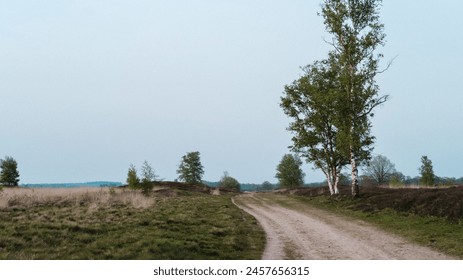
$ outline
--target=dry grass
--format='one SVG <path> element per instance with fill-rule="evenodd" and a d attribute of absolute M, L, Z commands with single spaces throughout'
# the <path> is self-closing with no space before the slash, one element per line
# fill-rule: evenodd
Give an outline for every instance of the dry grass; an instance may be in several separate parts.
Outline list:
<path fill-rule="evenodd" d="M 0 195 L 0 209 L 5 209 L 13 207 L 18 208 L 28 208 L 42 205 L 69 206 L 75 205 L 77 206 L 87 204 L 91 207 L 95 208 L 109 206 L 116 204 L 121 204 L 141 209 L 145 209 L 150 207 L 156 202 L 154 198 L 144 196 L 139 192 L 122 189 L 110 188 L 95 188 L 83 187 L 81 188 L 42 188 L 38 189 L 24 188 L 4 188 Z"/>
<path fill-rule="evenodd" d="M 260 259 L 266 237 L 255 219 L 233 205 L 231 201 L 231 195 L 212 195 L 201 186 L 196 188 L 179 184 L 175 186 L 164 185 L 155 187 L 149 197 L 142 196 L 141 192 L 120 188 L 83 188 L 49 189 L 6 188 L 0 194 L 0 260 L 9 259 L 182 259 Z"/>

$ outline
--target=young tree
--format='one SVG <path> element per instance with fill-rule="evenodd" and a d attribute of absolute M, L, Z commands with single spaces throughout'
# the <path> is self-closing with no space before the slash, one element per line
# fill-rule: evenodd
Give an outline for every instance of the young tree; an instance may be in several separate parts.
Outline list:
<path fill-rule="evenodd" d="M 176 173 L 179 174 L 178 179 L 187 183 L 195 184 L 197 183 L 201 183 L 201 180 L 204 173 L 203 167 L 200 160 L 200 154 L 197 150 L 196 152 L 191 152 L 182 157 L 182 160 Z"/>
<path fill-rule="evenodd" d="M 322 6 L 322 14 L 326 29 L 333 37 L 330 43 L 334 49 L 329 54 L 329 60 L 332 69 L 336 70 L 339 89 L 342 93 L 339 97 L 338 102 L 340 113 L 343 117 L 338 126 L 339 131 L 338 136 L 344 152 L 349 158 L 351 167 L 352 187 L 352 195 L 355 197 L 359 195 L 358 173 L 358 166 L 369 158 L 374 137 L 370 135 L 372 113 L 373 109 L 387 100 L 387 96 L 379 96 L 379 88 L 374 78 L 379 72 L 379 61 L 382 55 L 376 53 L 378 47 L 383 46 L 385 42 L 384 26 L 379 22 L 379 10 L 382 0 L 325 0 Z"/>
<path fill-rule="evenodd" d="M 421 159 L 422 166 L 419 169 L 421 175 L 420 182 L 421 184 L 426 186 L 430 186 L 434 185 L 435 181 L 435 176 L 433 170 L 432 161 L 426 156 L 422 156 Z"/>
<path fill-rule="evenodd" d="M 132 164 L 131 164 L 128 171 L 127 180 L 128 187 L 131 189 L 138 189 L 140 185 L 140 180 L 137 174 L 137 171 L 134 165 Z"/>
<path fill-rule="evenodd" d="M 224 172 L 224 174 L 219 183 L 219 187 L 222 188 L 235 191 L 240 191 L 240 183 L 234 178 L 230 176 L 229 176 L 228 172 Z"/>
<path fill-rule="evenodd" d="M 145 195 L 149 195 L 153 188 L 153 182 L 157 177 L 154 170 L 150 164 L 145 160 L 142 166 L 142 176 L 141 185 L 142 193 Z"/>
<path fill-rule="evenodd" d="M 301 169 L 302 162 L 298 157 L 290 154 L 285 154 L 277 167 L 277 172 L 275 177 L 279 180 L 280 187 L 285 188 L 292 188 L 299 187 L 303 185 L 304 181 L 303 179 L 305 175 Z"/>
<path fill-rule="evenodd" d="M 393 163 L 386 157 L 382 155 L 377 155 L 370 160 L 364 170 L 365 174 L 366 175 L 375 181 L 376 184 L 379 185 L 387 183 L 390 181 L 392 175 L 396 173 L 395 167 Z"/>
<path fill-rule="evenodd" d="M 341 119 L 339 107 L 339 83 L 336 78 L 337 74 L 330 66 L 329 61 L 321 61 L 304 67 L 305 74 L 290 85 L 285 86 L 285 94 L 281 99 L 280 105 L 285 113 L 293 120 L 288 128 L 295 136 L 292 138 L 293 144 L 290 149 L 305 158 L 307 162 L 311 162 L 325 174 L 331 195 L 339 193 L 338 188 L 340 173 L 343 167 L 348 164 L 349 160 L 340 150 L 338 132 L 339 120 Z"/>
<path fill-rule="evenodd" d="M 0 184 L 6 186 L 18 186 L 19 180 L 19 173 L 17 169 L 17 161 L 13 158 L 9 156 L 6 156 L 5 159 L 0 160 L 0 165 L 1 169 L 0 176 Z"/>

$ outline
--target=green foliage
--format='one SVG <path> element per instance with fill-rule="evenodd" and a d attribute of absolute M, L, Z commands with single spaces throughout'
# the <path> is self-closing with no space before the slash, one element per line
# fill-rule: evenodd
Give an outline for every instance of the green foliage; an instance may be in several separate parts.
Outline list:
<path fill-rule="evenodd" d="M 377 47 L 384 45 L 385 37 L 383 26 L 379 21 L 379 14 L 380 0 L 325 0 L 322 6 L 322 14 L 327 32 L 333 36 L 330 42 L 334 49 L 328 53 L 328 58 L 314 63 L 305 67 L 305 75 L 290 85 L 285 87 L 285 95 L 281 100 L 281 106 L 286 114 L 293 120 L 288 129 L 294 133 L 292 150 L 304 157 L 325 173 L 332 194 L 337 192 L 337 186 L 342 167 L 350 162 L 352 179 L 352 196 L 358 196 L 359 192 L 358 181 L 358 166 L 369 159 L 374 138 L 370 133 L 373 109 L 387 100 L 387 96 L 378 96 L 379 88 L 374 79 L 379 70 L 379 60 L 383 54 L 376 54 Z"/>
<path fill-rule="evenodd" d="M 304 182 L 303 178 L 304 178 L 305 174 L 303 172 L 301 168 L 302 163 L 300 159 L 296 156 L 289 154 L 285 154 L 277 167 L 277 173 L 275 177 L 279 180 L 280 187 L 285 188 L 294 188 L 298 187 L 303 186 Z"/>
<path fill-rule="evenodd" d="M 200 160 L 200 154 L 197 150 L 196 152 L 191 152 L 182 157 L 182 160 L 177 171 L 178 177 L 179 180 L 184 182 L 194 184 L 201 183 L 201 180 L 204 173 L 203 167 Z"/>
<path fill-rule="evenodd" d="M 128 172 L 127 179 L 127 183 L 129 188 L 134 190 L 139 188 L 140 186 L 140 180 L 137 174 L 137 171 L 134 165 L 130 165 Z"/>
<path fill-rule="evenodd" d="M 148 180 L 144 178 L 143 178 L 140 183 L 140 188 L 142 192 L 143 195 L 148 196 L 152 191 L 154 186 L 152 181 Z"/>
<path fill-rule="evenodd" d="M 371 127 L 371 118 L 373 114 L 373 109 L 387 100 L 387 96 L 378 96 L 379 88 L 374 78 L 379 71 L 379 61 L 384 55 L 376 53 L 377 49 L 385 43 L 384 25 L 379 22 L 379 9 L 381 5 L 381 0 L 360 0 L 356 1 L 344 0 L 325 0 L 322 6 L 322 14 L 327 32 L 332 35 L 331 43 L 333 50 L 329 52 L 327 62 L 336 76 L 334 77 L 339 93 L 337 100 L 334 104 L 342 117 L 338 118 L 337 129 L 337 141 L 339 149 L 350 159 L 352 179 L 352 195 L 355 197 L 359 195 L 359 190 L 357 178 L 359 164 L 369 159 L 374 138 L 370 133 Z"/>
<path fill-rule="evenodd" d="M 145 160 L 143 164 L 141 170 L 142 176 L 141 180 L 138 176 L 137 171 L 134 165 L 131 165 L 128 171 L 127 182 L 129 188 L 133 190 L 141 189 L 142 193 L 146 196 L 150 194 L 153 188 L 153 183 L 157 177 L 154 170 L 150 164 Z"/>
<path fill-rule="evenodd" d="M 285 86 L 285 93 L 281 100 L 280 106 L 282 107 L 285 114 L 293 120 L 290 124 L 288 129 L 294 134 L 292 139 L 293 143 L 291 150 L 304 157 L 309 162 L 313 163 L 315 167 L 321 169 L 325 174 L 332 193 L 337 189 L 338 179 L 343 166 L 348 165 L 348 158 L 341 152 L 337 132 L 340 121 L 343 117 L 342 112 L 338 107 L 340 98 L 339 83 L 336 79 L 337 74 L 331 67 L 327 61 L 321 61 L 304 67 L 305 74 L 290 85 Z"/>
<path fill-rule="evenodd" d="M 142 168 L 142 176 L 143 176 L 141 181 L 140 186 L 144 195 L 149 195 L 151 192 L 153 188 L 153 182 L 157 177 L 154 170 L 150 164 L 146 161 L 144 161 Z"/>
<path fill-rule="evenodd" d="M 15 159 L 11 157 L 7 156 L 4 158 L 6 159 L 0 160 L 1 173 L 0 171 L 0 184 L 6 186 L 18 186 L 19 180 L 19 173 L 17 169 L 17 163 Z"/>
<path fill-rule="evenodd" d="M 149 163 L 145 160 L 142 166 L 142 179 L 149 181 L 155 181 L 157 177 L 157 175 L 155 175 L 155 171 Z"/>
<path fill-rule="evenodd" d="M 224 174 L 219 183 L 219 187 L 222 188 L 235 191 L 240 191 L 240 183 L 234 178 L 230 176 L 229 176 L 228 172 L 224 172 Z"/>
<path fill-rule="evenodd" d="M 421 175 L 420 182 L 423 185 L 430 186 L 434 185 L 435 181 L 435 176 L 433 170 L 432 161 L 426 156 L 422 156 L 421 159 L 422 166 L 419 169 Z"/>

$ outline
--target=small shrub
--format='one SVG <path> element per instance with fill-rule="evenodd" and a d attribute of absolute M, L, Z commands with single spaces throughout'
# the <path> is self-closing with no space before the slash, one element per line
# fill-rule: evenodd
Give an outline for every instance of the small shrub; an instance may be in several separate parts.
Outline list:
<path fill-rule="evenodd" d="M 130 167 L 128 171 L 127 180 L 128 187 L 133 190 L 139 188 L 140 180 L 137 174 L 137 171 L 134 165 L 130 165 Z"/>
<path fill-rule="evenodd" d="M 145 196 L 149 196 L 152 191 L 153 187 L 153 183 L 151 181 L 144 179 L 143 179 L 140 185 L 142 193 Z"/>
<path fill-rule="evenodd" d="M 240 190 L 240 183 L 234 178 L 230 176 L 229 176 L 228 172 L 224 172 L 224 174 L 219 183 L 219 187 L 221 188 L 239 192 Z"/>

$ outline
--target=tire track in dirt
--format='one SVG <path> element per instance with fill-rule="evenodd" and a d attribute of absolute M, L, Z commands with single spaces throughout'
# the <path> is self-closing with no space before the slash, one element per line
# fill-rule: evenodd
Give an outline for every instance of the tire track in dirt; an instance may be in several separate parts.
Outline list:
<path fill-rule="evenodd" d="M 266 233 L 267 239 L 266 248 L 261 259 L 320 259 L 325 260 L 338 259 L 342 260 L 351 259 L 359 260 L 370 259 L 378 259 L 382 260 L 393 259 L 408 259 L 412 260 L 419 259 L 450 259 L 452 258 L 428 248 L 410 243 L 404 239 L 378 229 L 364 222 L 347 218 L 342 218 L 329 212 L 321 210 L 283 196 L 259 194 L 250 193 L 238 196 L 233 200 L 236 205 L 256 218 Z"/>

